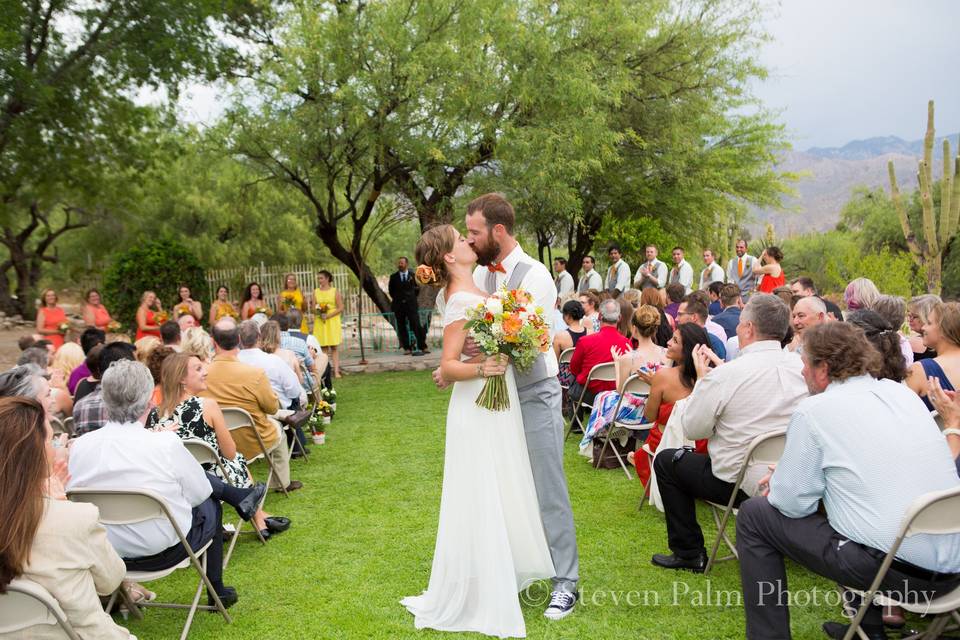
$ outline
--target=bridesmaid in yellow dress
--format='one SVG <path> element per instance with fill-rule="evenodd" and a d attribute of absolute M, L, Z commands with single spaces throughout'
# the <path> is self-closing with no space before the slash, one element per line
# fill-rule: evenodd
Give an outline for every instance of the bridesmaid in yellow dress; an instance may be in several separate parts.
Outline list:
<path fill-rule="evenodd" d="M 229 316 L 239 321 L 240 317 L 235 305 L 228 300 L 229 291 L 226 286 L 222 285 L 217 289 L 217 298 L 210 307 L 209 316 L 209 323 L 211 327 L 222 318 Z"/>
<path fill-rule="evenodd" d="M 320 270 L 318 274 L 318 288 L 314 289 L 313 294 L 315 309 L 314 334 L 323 350 L 329 357 L 332 364 L 334 377 L 340 378 L 339 359 L 338 347 L 342 340 L 341 316 L 344 307 L 342 297 L 339 291 L 333 286 L 333 275 L 328 270 Z"/>
<path fill-rule="evenodd" d="M 308 332 L 306 317 L 306 303 L 303 295 L 299 288 L 296 276 L 291 273 L 284 276 L 284 289 L 280 292 L 278 306 L 280 313 L 285 313 L 291 309 L 295 308 L 300 310 L 303 314 L 303 319 L 301 323 L 300 331 L 305 334 Z"/>

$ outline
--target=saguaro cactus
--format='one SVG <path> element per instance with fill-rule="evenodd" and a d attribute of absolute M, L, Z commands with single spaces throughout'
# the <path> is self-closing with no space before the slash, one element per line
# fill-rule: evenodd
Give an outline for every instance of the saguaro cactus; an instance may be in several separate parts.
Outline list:
<path fill-rule="evenodd" d="M 931 99 L 928 103 L 928 116 L 923 157 L 918 168 L 918 179 L 922 209 L 922 217 L 920 235 L 915 234 L 899 191 L 893 161 L 887 162 L 891 189 L 891 197 L 896 209 L 909 250 L 915 261 L 925 272 L 928 293 L 941 294 L 942 254 L 957 232 L 960 215 L 960 156 L 955 158 L 951 156 L 949 140 L 943 139 L 943 175 L 939 213 L 936 209 L 933 198 L 933 182 L 932 169 L 935 134 L 934 123 L 934 103 Z"/>

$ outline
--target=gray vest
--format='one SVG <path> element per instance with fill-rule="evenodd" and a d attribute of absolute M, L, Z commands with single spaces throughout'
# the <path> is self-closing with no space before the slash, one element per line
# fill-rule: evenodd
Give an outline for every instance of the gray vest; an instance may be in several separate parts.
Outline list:
<path fill-rule="evenodd" d="M 549 377 L 544 357 L 541 353 L 528 371 L 524 372 L 515 371 L 516 384 L 519 389 L 536 383 Z M 506 285 L 507 289 L 515 289 L 519 287 L 523 279 L 533 266 L 528 263 L 522 261 L 514 269 Z M 486 276 L 485 288 L 488 293 L 496 293 L 496 272 L 489 271 Z M 551 321 L 549 315 L 546 319 L 549 327 Z M 544 309 L 545 313 L 551 311 Z"/>

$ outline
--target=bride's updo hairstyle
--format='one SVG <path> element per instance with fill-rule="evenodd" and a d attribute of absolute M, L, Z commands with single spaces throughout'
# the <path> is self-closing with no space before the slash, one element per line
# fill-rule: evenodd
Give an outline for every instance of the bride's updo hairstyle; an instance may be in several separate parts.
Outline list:
<path fill-rule="evenodd" d="M 445 224 L 435 226 L 427 229 L 418 241 L 415 251 L 415 256 L 419 265 L 416 270 L 416 277 L 419 284 L 441 287 L 446 286 L 449 276 L 444 258 L 445 255 L 453 251 L 457 232 L 453 225 Z"/>

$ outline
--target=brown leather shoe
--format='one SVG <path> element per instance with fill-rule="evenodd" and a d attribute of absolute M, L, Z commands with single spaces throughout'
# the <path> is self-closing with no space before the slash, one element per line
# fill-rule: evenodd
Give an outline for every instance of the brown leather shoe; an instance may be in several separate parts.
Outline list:
<path fill-rule="evenodd" d="M 288 492 L 292 492 L 302 488 L 303 486 L 302 482 L 294 480 L 287 486 L 286 491 Z"/>

